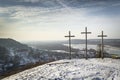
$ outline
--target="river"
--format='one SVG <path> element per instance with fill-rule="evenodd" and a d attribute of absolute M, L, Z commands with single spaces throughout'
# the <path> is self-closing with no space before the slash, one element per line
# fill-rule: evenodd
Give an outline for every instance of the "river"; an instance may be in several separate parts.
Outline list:
<path fill-rule="evenodd" d="M 120 56 L 120 48 L 116 47 L 108 46 L 110 45 L 105 45 L 104 49 L 106 49 L 104 50 L 110 54 L 115 54 L 119 56 Z M 71 44 L 72 48 L 80 49 L 81 50 L 85 49 L 85 44 L 72 44 L 72 46 Z M 97 50 L 97 45 L 94 45 L 88 44 L 88 49 L 93 49 Z M 68 46 L 68 44 L 63 44 L 66 46 Z"/>

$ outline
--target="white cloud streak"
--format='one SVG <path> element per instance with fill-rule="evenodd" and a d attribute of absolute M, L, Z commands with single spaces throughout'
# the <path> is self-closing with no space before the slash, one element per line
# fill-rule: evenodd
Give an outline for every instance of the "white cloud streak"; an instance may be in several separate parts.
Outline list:
<path fill-rule="evenodd" d="M 88 26 L 89 30 L 93 32 L 92 36 L 89 37 L 92 38 L 96 38 L 97 35 L 100 30 L 105 30 L 106 33 L 112 37 L 109 38 L 116 38 L 114 37 L 120 38 L 120 36 L 118 35 L 120 23 L 119 24 L 120 18 L 119 20 L 120 15 L 115 15 L 114 17 L 104 16 L 98 15 L 100 16 L 92 15 L 92 17 L 90 13 L 96 12 L 101 10 L 105 8 L 104 7 L 90 8 L 72 8 L 66 5 L 59 0 L 57 1 L 65 8 L 56 8 L 58 7 L 50 8 L 32 7 L 17 6 L 7 7 L 0 7 L 0 14 L 8 13 L 9 16 L 8 17 L 12 20 L 10 21 L 13 31 L 14 32 L 10 31 L 6 32 L 8 34 L 9 33 L 12 37 L 17 39 L 26 40 L 28 39 L 27 37 L 30 33 L 31 37 L 30 35 L 29 39 L 33 40 L 45 40 L 60 39 L 64 39 L 64 37 L 62 36 L 66 35 L 67 31 L 70 30 L 78 36 L 78 37 L 75 38 L 84 38 L 84 36 L 80 37 L 80 32 L 84 30 L 84 27 Z M 1 20 L 3 18 L 6 16 L 2 16 Z M 110 31 L 113 30 L 113 32 Z M 39 37 L 39 38 L 37 37 L 38 35 Z M 116 29 L 113 28 L 115 27 Z M 27 0 L 29 1 L 31 0 Z M 5 31 L 4 29 L 3 31 Z M 7 36 L 9 35 L 5 35 Z M 59 34 L 59 38 L 58 36 Z M 17 35 L 14 35 L 15 34 Z"/>

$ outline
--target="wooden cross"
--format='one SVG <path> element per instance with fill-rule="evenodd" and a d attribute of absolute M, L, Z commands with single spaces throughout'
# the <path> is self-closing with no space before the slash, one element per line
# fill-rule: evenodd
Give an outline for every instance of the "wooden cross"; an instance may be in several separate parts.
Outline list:
<path fill-rule="evenodd" d="M 71 37 L 75 37 L 73 34 L 72 36 L 70 31 L 69 30 L 69 35 L 64 37 L 68 37 L 69 39 L 69 46 L 70 58 L 71 60 Z"/>
<path fill-rule="evenodd" d="M 85 27 L 85 32 L 81 32 L 81 34 L 85 34 L 86 43 L 85 47 L 86 46 L 85 50 L 86 54 L 86 60 L 88 58 L 87 55 L 87 34 L 91 34 L 91 32 L 87 32 L 87 27 Z"/>
<path fill-rule="evenodd" d="M 101 54 L 102 60 L 104 57 L 104 45 L 103 38 L 108 36 L 106 35 L 104 35 L 103 30 L 101 35 L 98 35 L 98 37 L 102 37 L 102 41 L 101 45 L 102 43 L 101 47 L 102 46 Z"/>

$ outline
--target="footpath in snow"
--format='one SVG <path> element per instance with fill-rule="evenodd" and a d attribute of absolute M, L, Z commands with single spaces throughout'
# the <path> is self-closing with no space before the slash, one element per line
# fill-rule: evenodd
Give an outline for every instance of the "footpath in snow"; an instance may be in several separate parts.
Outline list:
<path fill-rule="evenodd" d="M 103 59 L 97 59 L 93 58 L 95 59 L 90 59 L 86 60 L 84 59 L 80 59 L 64 60 L 66 59 L 53 62 L 40 66 L 30 69 L 27 70 L 16 74 L 6 78 L 2 79 L 3 80 L 120 80 L 120 59 L 114 59 L 106 58 L 102 60 Z"/>

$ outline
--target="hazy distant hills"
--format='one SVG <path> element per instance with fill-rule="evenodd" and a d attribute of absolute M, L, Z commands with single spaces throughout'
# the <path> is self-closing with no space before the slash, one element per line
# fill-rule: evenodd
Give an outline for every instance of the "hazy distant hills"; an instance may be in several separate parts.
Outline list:
<path fill-rule="evenodd" d="M 104 39 L 104 44 L 107 45 L 113 46 L 116 47 L 120 47 L 120 39 Z M 96 44 L 101 44 L 101 39 L 88 39 L 88 44 L 93 44 L 98 45 Z M 72 42 L 74 44 L 85 44 L 85 40 L 83 39 L 73 39 Z M 61 43 L 68 43 L 68 41 L 64 41 Z"/>
<path fill-rule="evenodd" d="M 68 44 L 68 40 L 63 40 L 61 41 L 44 41 L 46 42 L 42 41 L 44 42 L 40 41 L 35 41 L 31 42 L 33 41 L 29 42 L 26 42 L 26 44 L 34 48 L 41 49 L 54 50 L 66 50 L 64 51 L 68 50 L 68 47 L 63 46 L 63 44 Z M 104 45 L 109 45 L 115 47 L 120 47 L 120 39 L 104 39 Z M 100 44 L 101 44 L 101 39 L 88 39 L 88 45 L 91 44 L 95 45 Z M 72 39 L 72 44 L 85 44 L 85 40 L 83 39 Z M 73 51 L 76 51 L 74 48 Z"/>
<path fill-rule="evenodd" d="M 7 38 L 0 38 L 0 46 L 8 48 L 15 48 L 24 49 L 28 49 L 29 47 L 28 46 L 17 41 L 9 38 L 5 39 Z"/>

